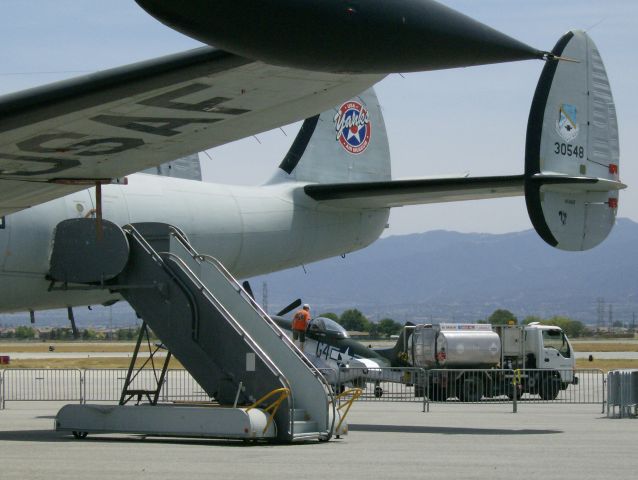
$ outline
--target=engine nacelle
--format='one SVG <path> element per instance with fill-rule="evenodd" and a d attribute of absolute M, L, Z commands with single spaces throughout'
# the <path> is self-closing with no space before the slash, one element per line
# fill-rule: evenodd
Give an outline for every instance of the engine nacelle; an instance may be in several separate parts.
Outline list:
<path fill-rule="evenodd" d="M 325 72 L 388 73 L 440 69 L 539 58 L 543 53 L 433 0 L 215 0 L 135 0 L 139 5 L 164 24 L 193 38 L 238 55 L 272 64 Z"/>
<path fill-rule="evenodd" d="M 559 41 L 552 52 L 559 59 L 550 59 L 545 66 L 537 87 L 531 108 L 527 131 L 525 169 L 525 194 L 528 213 L 536 231 L 548 244 L 564 250 L 577 251 L 593 248 L 606 238 L 614 225 L 618 206 L 618 192 L 625 187 L 619 180 L 619 143 L 616 111 L 610 86 L 604 65 L 595 44 L 585 32 L 575 31 L 566 34 Z"/>

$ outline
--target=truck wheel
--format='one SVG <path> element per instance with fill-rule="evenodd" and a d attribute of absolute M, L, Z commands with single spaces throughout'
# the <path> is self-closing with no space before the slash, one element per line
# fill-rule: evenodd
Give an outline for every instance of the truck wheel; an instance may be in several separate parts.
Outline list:
<path fill-rule="evenodd" d="M 560 391 L 560 377 L 557 378 L 553 373 L 551 374 L 545 374 L 540 377 L 539 394 L 542 400 L 554 400 L 558 395 Z"/>
<path fill-rule="evenodd" d="M 458 397 L 461 402 L 479 402 L 483 395 L 483 382 L 481 378 L 466 378 L 461 381 L 458 387 Z"/>
<path fill-rule="evenodd" d="M 383 394 L 383 390 L 382 387 L 378 386 L 377 385 L 374 389 L 374 394 L 375 398 L 381 398 Z"/>

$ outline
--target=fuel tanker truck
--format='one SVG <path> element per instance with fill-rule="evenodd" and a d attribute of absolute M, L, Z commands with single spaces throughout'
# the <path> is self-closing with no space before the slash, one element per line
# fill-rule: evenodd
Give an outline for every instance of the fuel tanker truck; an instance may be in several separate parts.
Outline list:
<path fill-rule="evenodd" d="M 571 384 L 577 384 L 578 380 L 574 373 L 575 361 L 573 349 L 565 333 L 558 327 L 533 323 L 523 326 L 494 326 L 487 324 L 420 324 L 406 327 L 402 349 L 395 349 L 396 359 L 414 367 L 427 369 L 426 380 L 415 381 L 415 394 L 419 396 L 428 395 L 431 400 L 440 401 L 455 397 L 462 401 L 473 401 L 505 395 L 518 398 L 525 393 L 538 395 L 545 400 L 553 400 Z"/>

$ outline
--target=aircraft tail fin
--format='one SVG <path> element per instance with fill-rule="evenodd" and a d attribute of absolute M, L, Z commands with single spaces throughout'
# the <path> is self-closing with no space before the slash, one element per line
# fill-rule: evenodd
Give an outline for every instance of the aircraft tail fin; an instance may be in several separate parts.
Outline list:
<path fill-rule="evenodd" d="M 289 180 L 302 182 L 323 183 L 345 183 L 389 180 L 391 176 L 389 146 L 381 108 L 374 89 L 371 88 L 323 113 L 305 120 L 289 151 L 279 166 L 280 171 L 273 181 Z"/>
<path fill-rule="evenodd" d="M 409 366 L 407 359 L 407 351 L 408 341 L 413 331 L 414 324 L 410 322 L 406 322 L 405 326 L 404 326 L 394 347 L 386 349 L 375 349 L 376 352 L 390 361 L 393 367 Z"/>
<path fill-rule="evenodd" d="M 556 45 L 542 72 L 533 100 L 528 123 L 525 166 L 525 193 L 527 208 L 535 230 L 547 243 L 559 249 L 578 251 L 593 248 L 606 238 L 614 225 L 617 211 L 619 190 L 626 187 L 619 180 L 619 144 L 616 112 L 610 85 L 601 57 L 593 41 L 584 31 L 572 31 L 563 36 Z"/>

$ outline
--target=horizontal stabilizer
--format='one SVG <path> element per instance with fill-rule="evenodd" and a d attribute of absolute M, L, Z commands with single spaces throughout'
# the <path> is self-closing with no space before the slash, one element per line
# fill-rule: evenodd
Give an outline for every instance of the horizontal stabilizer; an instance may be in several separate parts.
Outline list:
<path fill-rule="evenodd" d="M 614 225 L 618 206 L 618 192 L 626 186 L 619 181 L 619 147 L 617 119 L 611 89 L 601 57 L 591 38 L 584 32 L 577 31 L 568 33 L 561 38 L 552 52 L 555 57 L 545 65 L 534 98 L 529 118 L 526 143 L 525 192 L 527 208 L 536 232 L 549 244 L 564 250 L 578 251 L 593 248 L 606 238 Z M 571 59 L 564 62 L 557 57 Z"/>
<path fill-rule="evenodd" d="M 430 178 L 374 182 L 317 184 L 305 185 L 304 192 L 316 201 L 340 207 L 353 208 L 386 208 L 420 204 L 460 201 L 517 196 L 523 195 L 524 176 L 513 176 Z"/>

